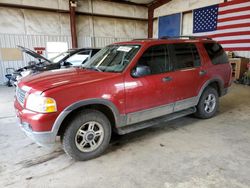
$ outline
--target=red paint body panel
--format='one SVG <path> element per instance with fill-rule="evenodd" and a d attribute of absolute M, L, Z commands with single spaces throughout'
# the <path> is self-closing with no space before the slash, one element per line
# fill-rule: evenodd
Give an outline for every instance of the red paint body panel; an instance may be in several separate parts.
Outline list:
<path fill-rule="evenodd" d="M 32 126 L 32 130 L 40 132 L 47 131 L 51 131 L 53 125 L 56 119 L 63 110 L 78 101 L 92 99 L 105 99 L 112 102 L 122 116 L 130 113 L 168 104 L 177 101 L 197 96 L 205 82 L 212 78 L 219 78 L 224 81 L 224 88 L 231 86 L 231 68 L 229 64 L 213 65 L 210 60 L 202 44 L 203 40 L 145 40 L 143 41 L 137 41 L 123 42 L 118 44 L 138 44 L 142 47 L 128 66 L 122 73 L 100 72 L 75 68 L 54 70 L 45 72 L 25 78 L 19 83 L 18 87 L 26 86 L 31 88 L 30 93 L 36 92 L 44 96 L 53 98 L 57 103 L 57 112 L 53 113 L 43 114 L 30 111 L 24 108 L 15 100 L 15 107 L 18 115 L 23 122 L 27 122 Z M 151 75 L 139 78 L 132 78 L 131 71 L 145 50 L 152 45 L 163 44 L 179 43 L 183 42 L 192 42 L 196 43 L 201 59 L 201 67 L 170 72 L 155 75 Z M 202 77 L 198 74 L 204 68 L 208 73 Z M 161 81 L 165 77 L 172 77 L 172 81 L 168 82 Z"/>
<path fill-rule="evenodd" d="M 36 132 L 40 132 L 51 131 L 52 126 L 54 123 L 59 114 L 59 112 L 46 114 L 37 113 L 23 108 L 17 101 L 15 98 L 14 106 L 16 110 L 16 114 L 20 121 L 20 123 L 24 123 L 23 122 L 30 124 L 32 126 L 32 130 Z"/>

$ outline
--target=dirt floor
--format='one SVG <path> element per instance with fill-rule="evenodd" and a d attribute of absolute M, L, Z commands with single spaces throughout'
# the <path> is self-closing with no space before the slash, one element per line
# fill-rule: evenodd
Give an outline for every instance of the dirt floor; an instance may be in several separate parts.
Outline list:
<path fill-rule="evenodd" d="M 250 86 L 234 85 L 232 86 L 229 94 L 221 99 L 221 106 L 218 115 L 212 119 L 202 120 L 191 117 L 186 117 L 166 123 L 162 123 L 154 127 L 123 136 L 114 138 L 107 152 L 99 158 L 84 162 L 78 162 L 71 159 L 59 148 L 53 152 L 34 143 L 22 133 L 16 123 L 15 115 L 13 107 L 13 102 L 14 88 L 0 87 L 0 187 L 63 187 L 100 188 L 117 188 L 121 187 L 126 188 L 178 188 L 211 187 L 215 188 L 230 187 L 250 187 Z"/>

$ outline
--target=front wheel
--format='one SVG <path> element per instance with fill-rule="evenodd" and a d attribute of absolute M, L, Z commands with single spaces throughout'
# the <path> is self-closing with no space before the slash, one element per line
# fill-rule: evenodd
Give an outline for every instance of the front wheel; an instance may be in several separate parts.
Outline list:
<path fill-rule="evenodd" d="M 84 110 L 76 115 L 69 125 L 65 131 L 63 135 L 62 142 L 64 151 L 71 157 L 74 159 L 83 161 L 97 157 L 103 153 L 108 146 L 110 141 L 111 135 L 111 126 L 109 121 L 107 117 L 102 113 L 98 111 L 94 110 Z"/>
<path fill-rule="evenodd" d="M 207 119 L 213 117 L 216 113 L 218 109 L 219 105 L 219 99 L 217 90 L 211 87 L 207 87 L 201 96 L 199 102 L 197 106 L 197 112 L 195 113 L 196 117 L 202 118 L 203 119 Z"/>

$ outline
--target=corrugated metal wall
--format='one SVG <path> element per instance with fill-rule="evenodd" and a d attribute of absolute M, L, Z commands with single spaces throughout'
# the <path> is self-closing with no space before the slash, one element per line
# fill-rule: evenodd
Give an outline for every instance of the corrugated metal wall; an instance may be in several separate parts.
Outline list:
<path fill-rule="evenodd" d="M 92 47 L 101 48 L 108 45 L 116 42 L 127 41 L 132 40 L 132 38 L 121 38 L 105 37 L 89 37 L 85 36 L 87 37 L 78 37 L 78 46 L 79 48 L 88 47 Z"/>
<path fill-rule="evenodd" d="M 70 49 L 71 47 L 71 37 L 66 35 L 65 36 L 47 35 L 28 35 L 6 34 L 0 34 L 0 48 L 16 48 L 18 44 L 19 45 L 32 49 L 34 49 L 34 47 L 46 47 L 46 43 L 49 42 L 67 42 Z M 131 39 L 127 38 L 123 38 L 101 37 L 90 37 L 86 36 L 84 37 L 79 37 L 78 40 L 78 44 L 79 48 L 86 47 L 103 47 L 107 45 L 115 42 L 131 40 Z M 29 56 L 24 54 L 23 57 L 23 61 L 2 61 L 1 54 L 0 55 L 0 84 L 4 84 L 7 80 L 5 77 L 6 72 L 6 68 L 12 68 L 16 69 L 25 66 L 28 62 L 32 60 L 33 59 Z"/>
<path fill-rule="evenodd" d="M 55 36 L 35 35 L 18 35 L 10 34 L 12 35 L 5 34 L 1 34 L 0 37 L 0 48 L 17 48 L 17 44 L 31 49 L 34 49 L 34 47 L 45 47 L 47 42 L 67 42 L 71 47 L 71 37 L 69 36 Z M 26 63 L 32 60 L 30 56 L 23 54 L 23 61 L 3 61 L 0 53 L 0 84 L 2 84 L 7 81 L 4 76 L 6 73 L 6 69 L 8 68 L 12 68 L 16 69 L 24 66 L 28 64 Z"/>

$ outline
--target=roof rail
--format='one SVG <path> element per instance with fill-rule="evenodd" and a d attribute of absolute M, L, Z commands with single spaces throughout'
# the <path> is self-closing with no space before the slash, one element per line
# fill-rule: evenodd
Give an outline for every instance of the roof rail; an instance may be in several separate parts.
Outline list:
<path fill-rule="evenodd" d="M 156 40 L 153 38 L 135 38 L 137 39 L 132 39 L 132 41 L 141 40 Z"/>
<path fill-rule="evenodd" d="M 191 40 L 200 39 L 212 40 L 213 39 L 205 36 L 164 36 L 159 39 L 170 39 L 183 38 L 187 38 Z"/>

